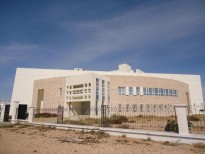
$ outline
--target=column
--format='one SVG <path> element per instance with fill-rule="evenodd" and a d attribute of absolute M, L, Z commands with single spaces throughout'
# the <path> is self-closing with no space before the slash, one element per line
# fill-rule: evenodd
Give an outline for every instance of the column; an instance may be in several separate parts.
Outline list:
<path fill-rule="evenodd" d="M 29 107 L 29 111 L 28 122 L 31 123 L 32 123 L 33 119 L 34 111 L 34 107 Z"/>
<path fill-rule="evenodd" d="M 16 124 L 17 123 L 18 111 L 19 103 L 20 102 L 16 101 L 15 100 L 14 105 L 12 116 L 11 123 Z"/>
<path fill-rule="evenodd" d="M 189 133 L 188 125 L 187 114 L 187 105 L 185 104 L 179 104 L 175 105 L 175 107 L 177 119 L 178 126 L 179 130 L 179 134 L 186 135 L 190 134 Z"/>
<path fill-rule="evenodd" d="M 3 122 L 4 120 L 5 107 L 5 104 L 2 104 L 1 107 L 1 117 L 0 122 Z"/>

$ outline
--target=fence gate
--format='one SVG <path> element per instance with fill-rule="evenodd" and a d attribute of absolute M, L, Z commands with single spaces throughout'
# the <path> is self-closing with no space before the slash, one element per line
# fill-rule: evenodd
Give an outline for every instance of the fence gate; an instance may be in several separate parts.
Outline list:
<path fill-rule="evenodd" d="M 101 105 L 101 127 L 108 127 L 108 105 Z"/>
<path fill-rule="evenodd" d="M 10 121 L 9 120 L 9 117 L 10 105 L 5 105 L 5 110 L 4 117 L 3 121 L 6 122 Z"/>
<path fill-rule="evenodd" d="M 64 107 L 60 105 L 59 104 L 57 111 L 57 122 L 58 124 L 62 124 L 63 122 L 63 112 L 64 114 L 63 110 L 64 112 Z"/>

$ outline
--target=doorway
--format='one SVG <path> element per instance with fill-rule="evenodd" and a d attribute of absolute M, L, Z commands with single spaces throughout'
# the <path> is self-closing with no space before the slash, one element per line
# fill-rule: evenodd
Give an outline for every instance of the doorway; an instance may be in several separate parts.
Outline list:
<path fill-rule="evenodd" d="M 18 110 L 18 115 L 17 119 L 24 119 L 24 121 L 27 117 L 26 114 L 27 116 L 26 112 L 27 114 L 27 105 L 21 104 L 20 103 Z"/>

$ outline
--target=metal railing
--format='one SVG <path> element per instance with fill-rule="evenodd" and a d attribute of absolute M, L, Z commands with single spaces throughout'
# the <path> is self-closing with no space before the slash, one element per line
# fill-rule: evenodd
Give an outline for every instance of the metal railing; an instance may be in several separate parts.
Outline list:
<path fill-rule="evenodd" d="M 159 131 L 170 131 L 177 132 L 177 127 L 169 126 L 169 122 L 174 122 L 176 126 L 176 118 L 174 106 L 170 105 L 154 105 L 150 104 L 148 105 L 138 105 L 133 108 L 129 108 L 125 106 L 117 107 L 119 106 L 110 106 L 92 107 L 84 109 L 82 108 L 61 108 L 61 114 L 60 118 L 63 118 L 61 122 L 65 124 L 85 125 L 103 127 L 130 129 L 154 130 Z M 34 122 L 46 122 L 57 123 L 59 116 L 59 106 L 54 108 L 34 109 Z"/>
<path fill-rule="evenodd" d="M 201 105 L 194 105 L 196 104 L 189 106 L 188 107 L 188 115 L 187 119 L 188 119 L 189 132 L 193 134 L 205 134 L 205 106 L 203 102 Z"/>

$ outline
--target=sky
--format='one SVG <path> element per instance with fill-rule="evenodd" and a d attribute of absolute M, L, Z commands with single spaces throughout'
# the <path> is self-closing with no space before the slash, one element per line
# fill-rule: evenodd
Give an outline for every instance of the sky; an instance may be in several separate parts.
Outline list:
<path fill-rule="evenodd" d="M 16 69 L 17 67 L 29 68 L 71 69 L 81 67 L 91 70 L 98 70 L 107 71 L 116 70 L 119 64 L 126 63 L 132 66 L 133 69 L 139 69 L 149 73 L 195 74 L 201 75 L 201 80 L 205 98 L 205 0 L 199 0 L 119 0 L 30 0 L 0 0 L 0 100 L 4 99 L 7 100 L 11 99 Z"/>

